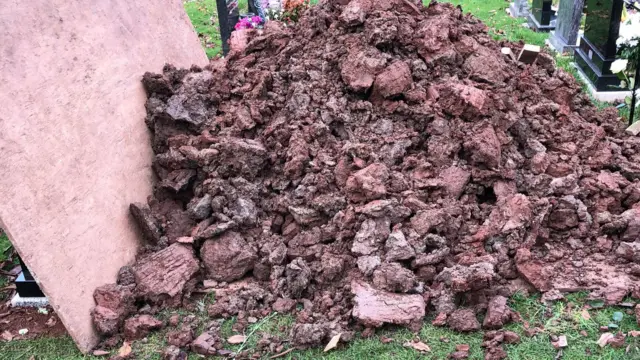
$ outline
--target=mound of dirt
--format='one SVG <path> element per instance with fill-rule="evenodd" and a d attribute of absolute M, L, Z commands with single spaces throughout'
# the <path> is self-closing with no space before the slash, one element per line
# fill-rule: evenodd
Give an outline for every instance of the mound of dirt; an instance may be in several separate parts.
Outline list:
<path fill-rule="evenodd" d="M 146 122 L 153 134 L 154 167 L 158 180 L 148 204 L 133 204 L 131 210 L 147 243 L 135 264 L 120 271 L 119 285 L 100 288 L 96 324 L 110 336 L 137 312 L 152 314 L 162 307 L 183 305 L 202 283 L 217 290 L 216 302 L 208 310 L 212 318 L 238 315 L 237 330 L 274 310 L 294 313 L 297 322 L 290 335 L 297 346 L 318 346 L 340 331 L 344 341 L 354 328 L 399 324 L 419 328 L 425 315 L 463 331 L 497 329 L 518 316 L 507 307 L 506 298 L 518 290 L 561 291 L 587 290 L 613 304 L 635 289 L 640 271 L 640 206 L 640 140 L 624 135 L 615 108 L 598 112 L 570 74 L 556 68 L 551 56 L 542 53 L 530 67 L 501 54 L 501 46 L 519 46 L 493 41 L 482 23 L 450 5 L 434 3 L 424 8 L 415 1 L 333 0 L 313 8 L 292 28 L 271 21 L 264 30 L 236 34 L 231 55 L 204 68 L 180 69 L 167 65 L 162 74 L 145 74 L 143 82 L 148 94 Z M 489 307 L 483 326 L 476 318 Z M 109 326 L 100 326 L 105 316 Z"/>

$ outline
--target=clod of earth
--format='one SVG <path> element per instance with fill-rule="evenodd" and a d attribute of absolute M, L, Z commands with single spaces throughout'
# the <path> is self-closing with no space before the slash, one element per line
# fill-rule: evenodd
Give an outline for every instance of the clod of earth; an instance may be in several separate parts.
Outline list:
<path fill-rule="evenodd" d="M 143 314 L 134 316 L 126 320 L 124 324 L 124 335 L 127 340 L 134 340 L 141 339 L 145 337 L 152 331 L 162 328 L 163 323 L 159 320 L 150 315 Z"/>
<path fill-rule="evenodd" d="M 296 320 L 290 335 L 296 347 L 323 346 L 339 332 L 346 342 L 355 326 L 376 327 L 387 323 L 418 327 L 427 313 L 438 314 L 434 323 L 463 331 L 489 329 L 485 341 L 486 359 L 506 358 L 502 343 L 518 342 L 517 335 L 496 330 L 514 319 L 505 298 L 528 284 L 542 292 L 590 289 L 594 298 L 613 303 L 636 290 L 640 268 L 640 138 L 627 136 L 615 109 L 597 110 L 570 74 L 555 68 L 552 57 L 542 52 L 528 66 L 501 55 L 502 46 L 519 51 L 520 45 L 493 41 L 482 23 L 449 4 L 432 3 L 425 8 L 416 0 L 329 0 L 311 9 L 291 28 L 269 21 L 263 31 L 235 32 L 231 54 L 203 68 L 177 69 L 167 64 L 162 74 L 145 74 L 142 82 L 148 94 L 146 122 L 152 134 L 153 168 L 159 179 L 147 204 L 133 204 L 130 208 L 146 242 L 135 264 L 120 271 L 118 284 L 97 289 L 94 322 L 101 335 L 138 338 L 163 324 L 142 312 L 189 303 L 191 292 L 205 280 L 217 299 L 207 310 L 212 318 L 238 316 L 237 332 L 274 310 L 293 313 Z M 225 352 L 220 341 L 201 334 L 190 347 L 203 355 Z M 185 347 L 193 335 L 187 328 L 171 334 L 172 343 Z M 482 309 L 488 309 L 481 326 Z"/>

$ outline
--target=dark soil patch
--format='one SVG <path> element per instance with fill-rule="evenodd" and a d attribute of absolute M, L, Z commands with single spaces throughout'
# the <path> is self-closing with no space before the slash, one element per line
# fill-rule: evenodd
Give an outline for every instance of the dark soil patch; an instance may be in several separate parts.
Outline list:
<path fill-rule="evenodd" d="M 7 341 L 5 332 L 11 335 L 12 340 L 17 340 L 32 339 L 42 337 L 56 337 L 63 336 L 67 334 L 65 327 L 57 316 L 50 307 L 46 307 L 47 314 L 40 313 L 38 308 L 25 308 L 27 307 L 14 308 L 5 306 L 0 309 L 0 333 L 2 337 L 0 341 Z M 27 333 L 21 336 L 19 332 L 23 329 L 28 329 Z"/>

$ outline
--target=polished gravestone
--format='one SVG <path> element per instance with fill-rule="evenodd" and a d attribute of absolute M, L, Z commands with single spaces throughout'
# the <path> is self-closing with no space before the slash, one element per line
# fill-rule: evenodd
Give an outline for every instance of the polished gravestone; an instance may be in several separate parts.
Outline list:
<path fill-rule="evenodd" d="M 556 27 L 555 31 L 552 31 L 549 40 L 550 45 L 557 51 L 561 53 L 564 53 L 573 49 L 577 46 L 577 43 L 579 31 L 584 8 L 584 0 L 560 0 L 558 13 L 556 21 Z"/>
<path fill-rule="evenodd" d="M 18 276 L 15 281 L 16 289 L 17 294 L 23 298 L 45 297 L 38 285 L 35 279 L 27 267 L 20 258 L 20 266 L 22 271 Z"/>
<path fill-rule="evenodd" d="M 512 17 L 528 17 L 530 13 L 530 8 L 528 0 L 514 0 L 514 1 L 510 3 L 509 9 Z"/>
<path fill-rule="evenodd" d="M 531 10 L 531 12 L 528 17 L 528 21 L 529 25 L 534 31 L 547 32 L 555 29 L 555 12 L 552 8 L 552 0 L 533 0 Z"/>
<path fill-rule="evenodd" d="M 238 0 L 216 0 L 218 16 L 218 20 L 222 45 L 223 55 L 227 55 L 230 49 L 229 40 L 236 24 L 239 20 L 239 15 Z"/>
<path fill-rule="evenodd" d="M 610 71 L 611 64 L 615 61 L 617 49 L 616 41 L 619 35 L 620 21 L 624 5 L 623 0 L 586 0 L 586 14 L 585 30 L 580 40 L 580 44 L 575 53 L 575 61 L 579 69 L 598 92 L 619 91 L 620 79 Z"/>

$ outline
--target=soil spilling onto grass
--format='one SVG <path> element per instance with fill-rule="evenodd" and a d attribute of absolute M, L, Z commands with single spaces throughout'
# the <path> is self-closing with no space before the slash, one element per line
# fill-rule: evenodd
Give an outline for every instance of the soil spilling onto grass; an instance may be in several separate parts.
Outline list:
<path fill-rule="evenodd" d="M 26 307 L 11 307 L 7 305 L 0 307 L 0 341 L 6 341 L 32 339 L 43 337 L 60 337 L 67 334 L 64 326 L 57 316 L 49 306 L 40 308 Z"/>
<path fill-rule="evenodd" d="M 547 293 L 586 290 L 612 304 L 634 291 L 640 270 L 640 209 L 640 139 L 625 136 L 615 108 L 598 112 L 570 74 L 556 68 L 552 57 L 541 53 L 533 65 L 522 64 L 501 53 L 501 44 L 491 39 L 482 23 L 450 5 L 434 3 L 426 8 L 411 0 L 334 0 L 313 8 L 292 28 L 271 21 L 263 31 L 236 33 L 231 55 L 204 68 L 178 69 L 167 65 L 162 74 L 145 74 L 143 82 L 148 94 L 146 122 L 153 135 L 154 167 L 158 180 L 148 203 L 130 206 L 147 243 L 133 266 L 122 268 L 117 284 L 98 288 L 93 319 L 99 332 L 112 340 L 120 334 L 143 334 L 159 326 L 151 316 L 163 307 L 187 304 L 193 291 L 215 290 L 216 302 L 208 308 L 211 318 L 237 316 L 237 330 L 273 311 L 293 313 L 296 319 L 290 338 L 299 347 L 324 345 L 337 332 L 348 342 L 354 329 L 394 324 L 418 328 L 426 314 L 435 316 L 434 323 L 463 331 L 498 328 L 517 317 L 507 306 L 506 297 L 523 288 Z M 224 346 L 210 333 L 192 349 L 209 355 Z"/>

